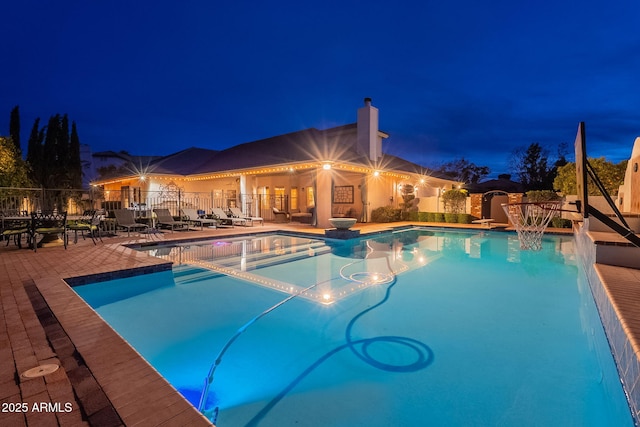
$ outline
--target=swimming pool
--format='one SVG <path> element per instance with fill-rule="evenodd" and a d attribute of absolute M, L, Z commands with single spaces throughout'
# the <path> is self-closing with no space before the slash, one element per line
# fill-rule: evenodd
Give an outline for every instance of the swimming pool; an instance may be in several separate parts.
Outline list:
<path fill-rule="evenodd" d="M 569 426 L 634 425 L 586 279 L 575 261 L 573 237 L 544 236 L 542 252 L 521 252 L 516 236 L 508 233 L 414 229 L 356 240 L 335 243 L 301 236 L 263 235 L 146 249 L 152 254 L 175 261 L 174 271 L 75 287 L 76 291 L 196 407 L 199 402 L 205 377 L 222 349 L 235 336 L 215 369 L 207 408 L 219 408 L 217 426 L 262 425 L 398 426 L 415 425 L 557 425 Z M 240 336 L 236 332 L 265 310 L 313 285 L 306 296 L 295 297 L 248 326 Z"/>

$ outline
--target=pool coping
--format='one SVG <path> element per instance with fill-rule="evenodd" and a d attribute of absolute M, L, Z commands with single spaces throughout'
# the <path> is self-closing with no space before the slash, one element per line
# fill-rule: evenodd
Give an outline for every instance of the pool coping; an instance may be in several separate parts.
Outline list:
<path fill-rule="evenodd" d="M 631 413 L 635 425 L 640 425 L 640 317 L 637 313 L 640 306 L 640 270 L 626 267 L 602 264 L 596 263 L 596 256 L 599 246 L 620 246 L 618 237 L 611 236 L 610 241 L 601 233 L 594 234 L 583 227 L 578 226 L 574 234 L 577 247 L 577 253 L 586 274 L 590 289 L 598 310 L 599 316 L 605 332 Z"/>
<path fill-rule="evenodd" d="M 118 414 L 125 425 L 135 425 L 141 423 L 148 425 L 172 425 L 209 426 L 213 425 L 187 401 L 132 347 L 68 286 L 64 280 L 56 278 L 44 278 L 36 281 L 37 287 L 101 388 L 117 410 Z"/>

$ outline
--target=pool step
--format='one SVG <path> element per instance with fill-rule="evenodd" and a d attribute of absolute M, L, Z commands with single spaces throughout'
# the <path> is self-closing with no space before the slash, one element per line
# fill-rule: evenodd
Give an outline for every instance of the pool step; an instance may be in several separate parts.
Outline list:
<path fill-rule="evenodd" d="M 203 266 L 192 264 L 185 264 L 173 267 L 175 285 L 183 285 L 199 281 L 222 276 L 227 272 L 238 272 L 242 256 L 234 256 L 215 259 L 210 265 L 211 270 L 207 268 L 206 261 L 193 261 L 196 262 L 203 262 Z M 304 250 L 300 247 L 296 248 L 296 252 L 287 252 L 283 254 L 276 254 L 273 252 L 247 255 L 243 264 L 243 271 L 249 271 L 271 266 L 285 263 L 331 252 L 331 247 L 324 244 L 313 243 L 305 246 Z"/>
<path fill-rule="evenodd" d="M 247 269 L 254 269 L 283 263 L 306 258 L 331 252 L 331 247 L 321 242 L 314 242 L 314 243 L 296 246 L 294 251 L 289 247 L 281 253 L 277 253 L 273 251 L 266 253 L 263 252 L 248 254 L 244 257 L 244 264 Z M 213 260 L 214 264 L 221 266 L 233 268 L 240 264 L 242 260 L 242 256 L 234 256 L 232 257 L 217 258 Z"/>
<path fill-rule="evenodd" d="M 222 276 L 224 274 L 217 272 L 200 267 L 185 266 L 181 266 L 177 272 L 174 268 L 174 281 L 176 285 L 182 285 L 213 278 Z"/>

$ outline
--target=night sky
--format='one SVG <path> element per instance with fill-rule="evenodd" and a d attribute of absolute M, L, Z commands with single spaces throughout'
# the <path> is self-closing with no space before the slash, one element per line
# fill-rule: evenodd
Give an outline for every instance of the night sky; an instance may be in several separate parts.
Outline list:
<path fill-rule="evenodd" d="M 588 155 L 617 162 L 629 158 L 635 137 L 640 136 L 640 2 L 636 0 L 594 1 L 584 0 L 520 2 L 508 1 L 326 1 L 320 2 L 276 1 L 70 1 L 22 0 L 3 3 L 0 51 L 3 62 L 0 74 L 0 134 L 8 134 L 10 110 L 20 105 L 23 149 L 36 116 L 45 124 L 54 113 L 67 113 L 77 124 L 81 142 L 90 145 L 93 151 L 122 150 L 141 155 L 163 155 L 193 146 L 216 149 L 312 127 L 321 129 L 356 122 L 356 111 L 368 96 L 380 110 L 380 128 L 390 134 L 385 151 L 431 167 L 462 157 L 492 169 L 491 178 L 508 171 L 508 161 L 512 151 L 538 141 L 554 159 L 559 143 L 573 144 L 579 121 L 586 121 Z"/>

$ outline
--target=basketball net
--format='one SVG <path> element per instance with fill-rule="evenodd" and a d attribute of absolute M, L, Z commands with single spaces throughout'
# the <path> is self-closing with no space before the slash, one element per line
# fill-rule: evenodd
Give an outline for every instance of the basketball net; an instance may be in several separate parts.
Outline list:
<path fill-rule="evenodd" d="M 545 202 L 517 203 L 502 204 L 503 209 L 516 230 L 520 244 L 521 250 L 529 250 L 538 251 L 542 249 L 541 241 L 545 230 L 552 219 L 557 216 L 561 203 L 560 201 L 549 201 Z"/>

